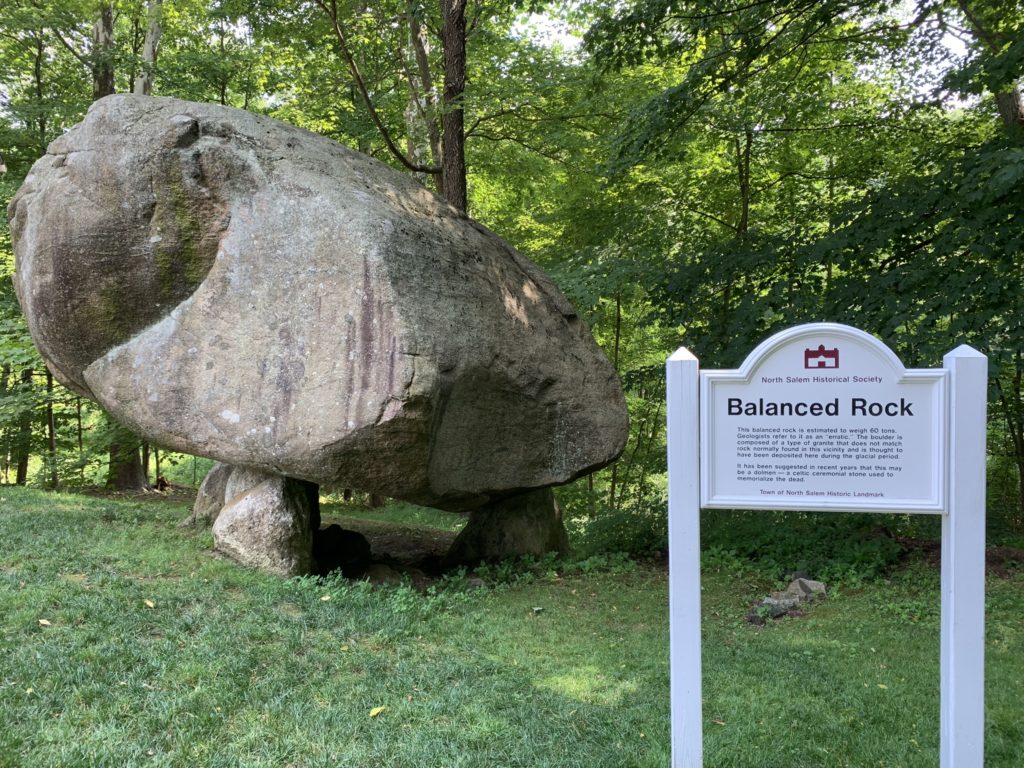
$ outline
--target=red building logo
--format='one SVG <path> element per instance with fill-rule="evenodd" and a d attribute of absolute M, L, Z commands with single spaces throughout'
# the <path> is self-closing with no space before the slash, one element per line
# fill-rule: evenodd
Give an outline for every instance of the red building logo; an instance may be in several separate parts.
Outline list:
<path fill-rule="evenodd" d="M 830 349 L 826 349 L 823 344 L 816 349 L 805 349 L 804 354 L 804 369 L 839 369 L 839 352 L 838 348 Z"/>

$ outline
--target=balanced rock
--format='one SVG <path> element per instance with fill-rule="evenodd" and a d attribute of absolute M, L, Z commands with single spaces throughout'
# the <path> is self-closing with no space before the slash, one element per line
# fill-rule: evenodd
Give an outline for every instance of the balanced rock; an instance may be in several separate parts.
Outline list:
<path fill-rule="evenodd" d="M 571 306 L 546 275 L 499 238 L 402 174 L 319 135 L 243 111 L 170 99 L 117 95 L 95 102 L 83 123 L 55 141 L 34 167 L 9 208 L 17 262 L 16 287 L 34 339 L 55 376 L 74 390 L 94 398 L 125 424 L 159 445 L 268 473 L 368 491 L 447 509 L 473 509 L 507 496 L 569 481 L 615 460 L 628 437 L 627 413 L 617 375 Z"/>

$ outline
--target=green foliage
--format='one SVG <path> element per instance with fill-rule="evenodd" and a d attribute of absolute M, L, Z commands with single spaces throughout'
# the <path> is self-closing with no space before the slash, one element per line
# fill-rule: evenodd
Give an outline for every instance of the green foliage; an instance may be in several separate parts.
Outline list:
<path fill-rule="evenodd" d="M 701 528 L 702 546 L 706 564 L 727 568 L 727 572 L 745 568 L 771 579 L 780 580 L 787 574 L 801 572 L 832 585 L 856 586 L 888 572 L 902 560 L 903 548 L 894 537 L 894 531 L 914 530 L 914 522 L 893 516 L 787 512 L 783 513 L 706 510 L 702 515 Z"/>
<path fill-rule="evenodd" d="M 573 542 L 581 554 L 592 556 L 604 553 L 624 553 L 634 556 L 644 556 L 665 551 L 667 544 L 667 519 L 665 498 L 644 498 L 640 503 L 629 503 L 610 510 L 599 509 L 583 515 L 572 505 L 567 505 L 567 524 L 573 535 Z"/>

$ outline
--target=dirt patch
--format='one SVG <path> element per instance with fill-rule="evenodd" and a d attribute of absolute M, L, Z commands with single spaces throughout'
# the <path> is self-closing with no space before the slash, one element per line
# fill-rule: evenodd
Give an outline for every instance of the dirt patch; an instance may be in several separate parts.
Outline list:
<path fill-rule="evenodd" d="M 99 488 L 91 488 L 76 489 L 72 492 L 95 498 L 109 499 L 120 501 L 135 501 L 153 503 L 164 503 L 178 505 L 195 503 L 197 489 L 187 486 L 173 485 L 162 491 L 147 489 L 128 491 L 116 491 Z"/>
<path fill-rule="evenodd" d="M 988 573 L 1005 578 L 1024 572 L 1024 549 L 1003 546 L 986 548 L 986 564 Z"/>
<path fill-rule="evenodd" d="M 1017 574 L 1024 573 L 1024 549 L 1005 546 L 986 547 L 986 575 L 1007 578 Z M 906 553 L 921 553 L 927 562 L 937 568 L 941 567 L 941 541 L 933 540 L 922 540 L 903 537 L 899 537 L 895 540 L 901 545 Z"/>
<path fill-rule="evenodd" d="M 374 561 L 416 568 L 428 573 L 439 573 L 440 562 L 456 537 L 457 533 L 440 529 L 414 525 L 404 525 L 358 518 L 329 516 L 322 519 L 322 527 L 335 523 L 343 528 L 361 533 L 370 543 Z"/>

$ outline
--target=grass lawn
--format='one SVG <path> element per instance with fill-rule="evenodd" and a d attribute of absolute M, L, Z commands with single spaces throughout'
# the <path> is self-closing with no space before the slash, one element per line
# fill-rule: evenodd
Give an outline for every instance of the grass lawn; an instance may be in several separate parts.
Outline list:
<path fill-rule="evenodd" d="M 413 589 L 311 579 L 284 581 L 247 570 L 209 555 L 210 535 L 175 527 L 188 511 L 181 505 L 119 501 L 3 487 L 0 502 L 0 766 L 333 766 L 379 768 L 450 766 L 567 766 L 620 768 L 669 765 L 666 572 L 654 566 L 613 564 L 588 573 L 540 573 L 470 592 L 452 580 L 423 595 Z M 936 766 L 938 762 L 938 574 L 921 564 L 833 596 L 801 618 L 789 618 L 760 629 L 742 621 L 746 608 L 773 586 L 736 568 L 707 566 L 704 575 L 705 754 L 707 766 Z M 1024 751 L 1024 575 L 989 580 L 988 609 L 986 766 L 1016 768 Z"/>

